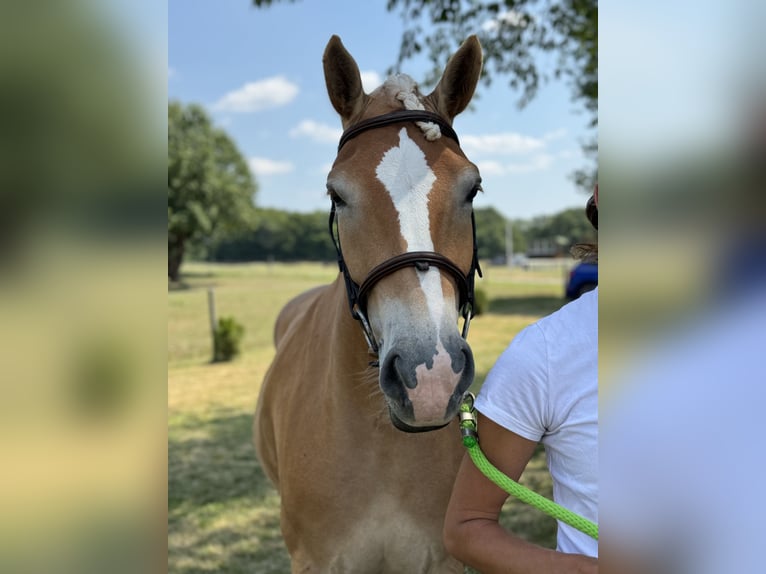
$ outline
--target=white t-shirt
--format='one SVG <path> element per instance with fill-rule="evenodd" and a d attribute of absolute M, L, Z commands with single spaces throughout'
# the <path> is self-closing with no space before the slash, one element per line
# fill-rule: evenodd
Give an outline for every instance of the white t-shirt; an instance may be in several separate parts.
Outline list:
<path fill-rule="evenodd" d="M 598 293 L 596 289 L 567 304 L 557 311 L 522 330 L 498 359 L 485 380 L 476 401 L 476 409 L 501 426 L 527 439 L 544 443 L 549 468 L 553 482 L 553 494 L 555 502 L 596 523 L 598 518 Z M 598 543 L 594 539 L 559 521 L 557 544 L 558 551 L 598 556 Z"/>

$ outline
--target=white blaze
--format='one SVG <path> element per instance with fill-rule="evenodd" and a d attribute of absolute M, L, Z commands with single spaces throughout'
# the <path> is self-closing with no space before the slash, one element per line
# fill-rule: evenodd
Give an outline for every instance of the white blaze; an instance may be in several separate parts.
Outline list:
<path fill-rule="evenodd" d="M 433 251 L 428 208 L 428 196 L 437 178 L 428 165 L 425 155 L 415 142 L 409 138 L 406 129 L 402 128 L 399 133 L 399 145 L 388 150 L 384 155 L 376 170 L 376 175 L 388 192 L 398 213 L 401 234 L 407 243 L 407 251 Z M 430 314 L 438 330 L 443 313 L 443 296 L 440 273 L 434 266 L 426 272 L 416 271 L 425 296 Z"/>

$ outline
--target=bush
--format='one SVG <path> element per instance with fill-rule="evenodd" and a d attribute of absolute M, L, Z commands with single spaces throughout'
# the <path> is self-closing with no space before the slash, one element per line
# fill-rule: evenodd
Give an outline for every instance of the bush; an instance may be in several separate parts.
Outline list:
<path fill-rule="evenodd" d="M 474 293 L 474 315 L 477 316 L 483 313 L 488 311 L 489 305 L 489 297 L 486 291 L 480 288 L 475 288 Z"/>
<path fill-rule="evenodd" d="M 221 362 L 230 361 L 240 353 L 241 342 L 244 335 L 244 327 L 232 317 L 223 317 L 219 319 L 217 327 L 214 334 L 214 353 L 213 362 Z"/>

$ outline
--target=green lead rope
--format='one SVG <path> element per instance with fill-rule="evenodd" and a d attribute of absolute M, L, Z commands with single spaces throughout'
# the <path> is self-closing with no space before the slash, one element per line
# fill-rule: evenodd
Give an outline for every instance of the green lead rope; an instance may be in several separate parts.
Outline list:
<path fill-rule="evenodd" d="M 495 484 L 511 495 L 556 519 L 561 521 L 597 540 L 598 540 L 598 525 L 558 504 L 542 496 L 511 479 L 495 467 L 486 457 L 479 446 L 473 394 L 467 392 L 460 407 L 460 426 L 463 443 L 476 467 L 489 479 Z"/>

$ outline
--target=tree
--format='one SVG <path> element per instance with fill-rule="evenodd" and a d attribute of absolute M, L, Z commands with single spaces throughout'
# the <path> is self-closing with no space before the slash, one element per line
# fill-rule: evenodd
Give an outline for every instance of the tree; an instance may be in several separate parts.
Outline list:
<path fill-rule="evenodd" d="M 476 236 L 478 248 L 478 254 L 481 259 L 492 259 L 496 257 L 505 255 L 506 249 L 506 220 L 502 214 L 492 207 L 485 208 L 476 208 L 474 213 L 476 225 Z"/>
<path fill-rule="evenodd" d="M 222 241 L 217 242 L 207 255 L 213 261 L 265 261 L 269 260 L 288 261 L 334 261 L 337 256 L 329 234 L 327 211 L 317 211 L 310 213 L 295 213 L 270 208 L 257 210 L 259 223 L 245 233 L 234 234 Z"/>
<path fill-rule="evenodd" d="M 388 0 L 387 7 L 389 11 L 399 8 L 406 27 L 402 37 L 398 64 L 426 49 L 435 71 L 441 69 L 452 51 L 468 34 L 477 33 L 482 44 L 485 64 L 484 79 L 488 84 L 494 76 L 509 75 L 511 88 L 522 90 L 520 105 L 527 104 L 536 94 L 541 81 L 550 76 L 541 66 L 538 58 L 545 53 L 552 53 L 557 57 L 552 72 L 555 77 L 567 76 L 572 84 L 574 99 L 581 101 L 592 116 L 593 126 L 596 121 L 598 90 L 597 0 L 506 0 L 502 2 L 481 2 L 474 0 Z M 433 26 L 433 32 L 425 37 L 421 21 L 426 18 Z"/>
<path fill-rule="evenodd" d="M 578 208 L 571 208 L 559 212 L 553 215 L 534 218 L 528 225 L 525 232 L 529 244 L 537 240 L 548 240 L 557 243 L 562 252 L 567 253 L 575 243 L 589 243 L 597 241 L 597 233 L 585 216 L 584 209 Z"/>
<path fill-rule="evenodd" d="M 488 85 L 496 76 L 508 76 L 511 89 L 522 91 L 518 104 L 523 106 L 534 98 L 541 83 L 552 77 L 566 77 L 571 85 L 573 99 L 581 103 L 590 116 L 591 128 L 597 125 L 598 92 L 598 0 L 508 0 L 491 2 L 474 0 L 387 0 L 387 11 L 399 10 L 405 26 L 401 40 L 398 61 L 392 68 L 398 70 L 404 61 L 425 51 L 434 68 L 427 79 L 432 83 L 438 79 L 449 56 L 469 34 L 475 33 L 479 36 L 484 53 L 483 81 Z M 547 54 L 555 56 L 552 70 L 546 70 L 540 57 Z M 251 0 L 256 7 L 268 6 L 281 0 Z M 583 146 L 587 154 L 595 155 L 594 141 Z M 424 20 L 432 27 L 427 36 L 424 31 Z"/>
<path fill-rule="evenodd" d="M 256 187 L 248 166 L 235 144 L 223 130 L 215 127 L 201 106 L 193 104 L 184 106 L 177 102 L 170 102 L 168 106 L 168 277 L 177 282 L 186 246 L 189 242 L 215 238 L 245 228 L 253 222 L 255 213 L 253 201 Z"/>

